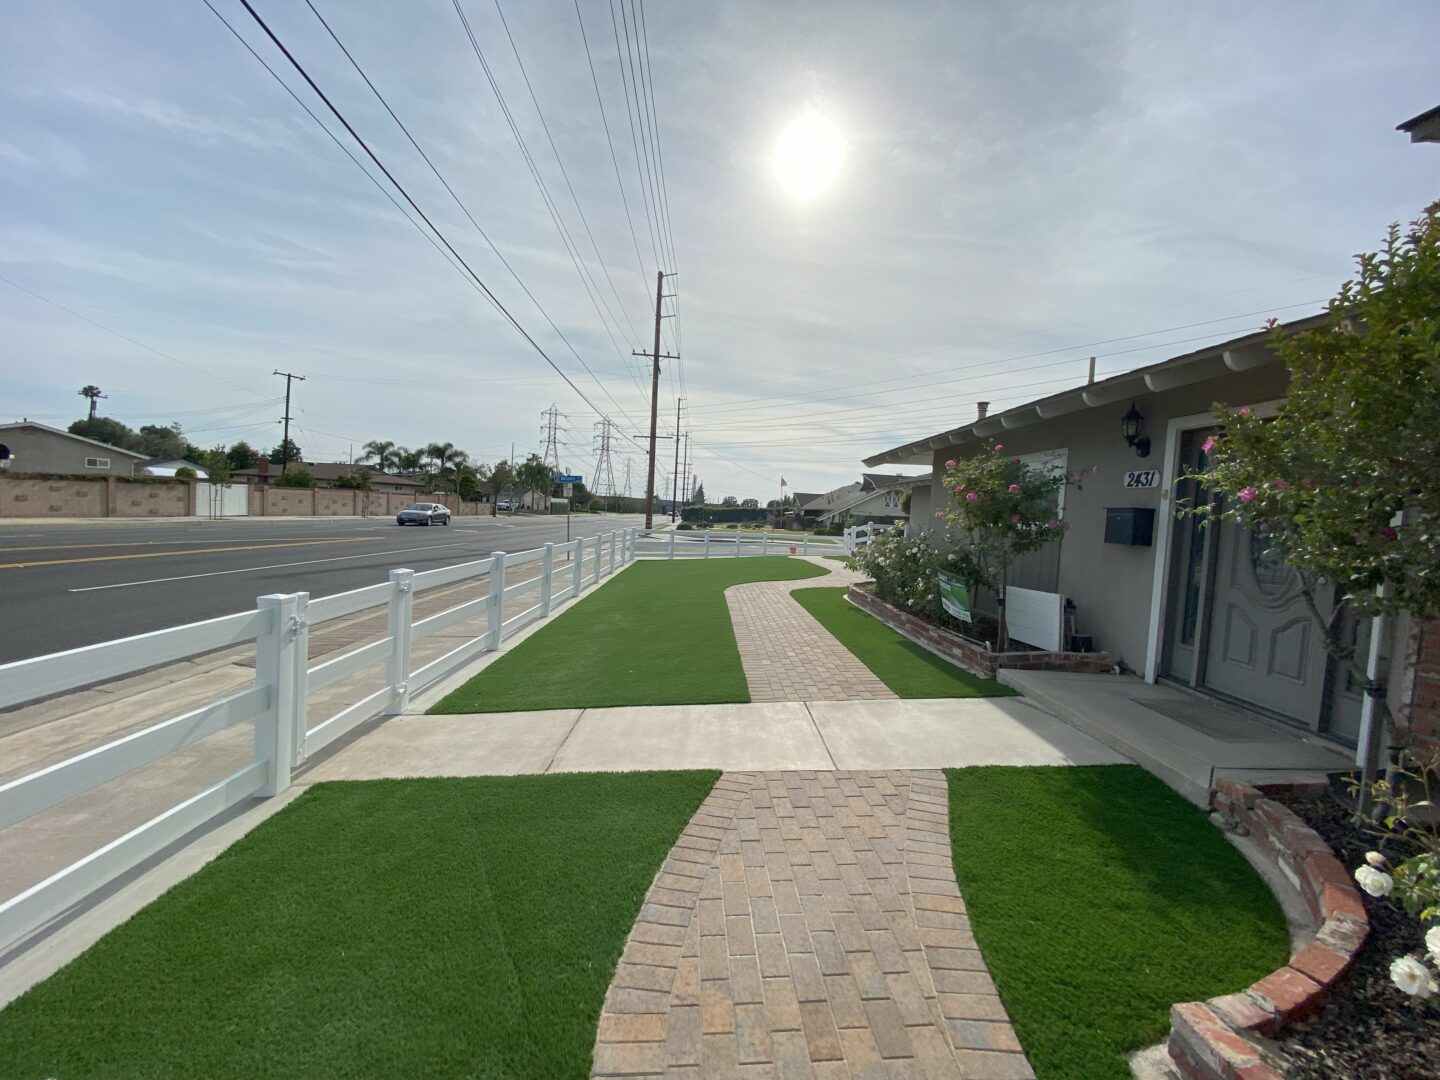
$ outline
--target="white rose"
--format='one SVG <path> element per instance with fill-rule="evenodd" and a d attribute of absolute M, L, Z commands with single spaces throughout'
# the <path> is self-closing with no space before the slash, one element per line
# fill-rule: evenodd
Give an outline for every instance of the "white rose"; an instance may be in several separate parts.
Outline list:
<path fill-rule="evenodd" d="M 1437 992 L 1437 982 L 1431 972 L 1423 963 L 1412 956 L 1407 955 L 1396 959 L 1390 967 L 1390 976 L 1395 985 L 1407 994 L 1419 998 L 1428 998 Z"/>
<path fill-rule="evenodd" d="M 1393 888 L 1393 880 L 1390 875 L 1367 865 L 1357 868 L 1354 872 L 1354 876 L 1359 885 L 1365 892 L 1374 897 L 1381 897 L 1389 895 Z"/>
<path fill-rule="evenodd" d="M 1387 862 L 1385 856 L 1377 851 L 1368 851 L 1365 856 L 1366 862 L 1371 866 L 1377 868 L 1383 868 Z"/>
<path fill-rule="evenodd" d="M 1440 963 L 1440 924 L 1432 927 L 1426 932 L 1425 939 L 1425 944 L 1433 959 L 1434 958 Z"/>

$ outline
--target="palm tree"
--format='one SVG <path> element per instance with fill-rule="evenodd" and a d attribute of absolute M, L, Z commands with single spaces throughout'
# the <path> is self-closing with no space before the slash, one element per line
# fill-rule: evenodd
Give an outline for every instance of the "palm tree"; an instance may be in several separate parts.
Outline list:
<path fill-rule="evenodd" d="M 456 492 L 458 496 L 458 468 L 469 461 L 468 454 L 449 441 L 442 443 L 433 443 L 424 448 L 424 454 L 434 462 L 437 481 L 456 480 Z"/>
<path fill-rule="evenodd" d="M 403 447 L 396 447 L 395 454 L 396 468 L 401 474 L 410 475 L 419 472 L 424 468 L 425 452 L 421 450 L 413 450 Z"/>
<path fill-rule="evenodd" d="M 364 444 L 361 461 L 374 460 L 380 472 L 390 472 L 399 465 L 398 458 L 400 449 L 393 441 L 383 440 L 373 440 Z"/>

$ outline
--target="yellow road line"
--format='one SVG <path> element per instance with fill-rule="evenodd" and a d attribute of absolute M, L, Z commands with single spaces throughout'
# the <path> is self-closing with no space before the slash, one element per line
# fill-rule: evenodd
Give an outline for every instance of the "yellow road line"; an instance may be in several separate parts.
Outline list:
<path fill-rule="evenodd" d="M 39 545 L 8 547 L 0 546 L 0 557 L 15 552 L 36 551 L 89 550 L 109 548 L 147 547 L 166 544 L 173 545 L 212 544 L 218 541 L 211 539 L 202 540 L 152 540 L 87 544 Z M 300 543 L 329 542 L 350 542 L 357 538 L 349 536 L 338 536 L 334 537 L 312 537 L 304 541 L 276 541 L 277 546 Z"/>
<path fill-rule="evenodd" d="M 143 552 L 137 553 L 0 564 L 0 570 L 136 559 L 241 551 L 266 550 L 285 547 L 308 546 L 324 543 L 348 543 L 371 542 L 380 538 L 360 537 L 325 541 L 317 540 L 221 547 L 175 551 Z"/>

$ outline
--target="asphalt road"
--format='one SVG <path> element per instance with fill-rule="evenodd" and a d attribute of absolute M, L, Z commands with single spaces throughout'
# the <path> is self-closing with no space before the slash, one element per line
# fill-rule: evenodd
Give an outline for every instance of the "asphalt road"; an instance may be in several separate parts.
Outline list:
<path fill-rule="evenodd" d="M 384 581 L 390 568 L 426 570 L 481 558 L 495 551 L 515 552 L 566 541 L 565 518 L 505 517 L 455 520 L 449 527 L 398 527 L 392 519 L 229 519 L 225 521 L 21 524 L 0 524 L 0 664 L 251 609 L 263 593 L 307 591 L 316 598 Z M 643 524 L 643 516 L 579 515 L 572 518 L 572 537 L 590 536 Z"/>

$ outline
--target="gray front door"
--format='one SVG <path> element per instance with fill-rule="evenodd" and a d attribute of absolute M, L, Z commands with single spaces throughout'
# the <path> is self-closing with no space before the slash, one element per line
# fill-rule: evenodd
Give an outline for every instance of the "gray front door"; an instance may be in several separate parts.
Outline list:
<path fill-rule="evenodd" d="M 1264 537 L 1227 520 L 1212 527 L 1218 529 L 1213 598 L 1203 668 L 1203 684 L 1211 689 L 1295 719 L 1310 727 L 1319 727 L 1325 695 L 1327 659 L 1320 628 L 1303 600 L 1297 574 Z"/>

